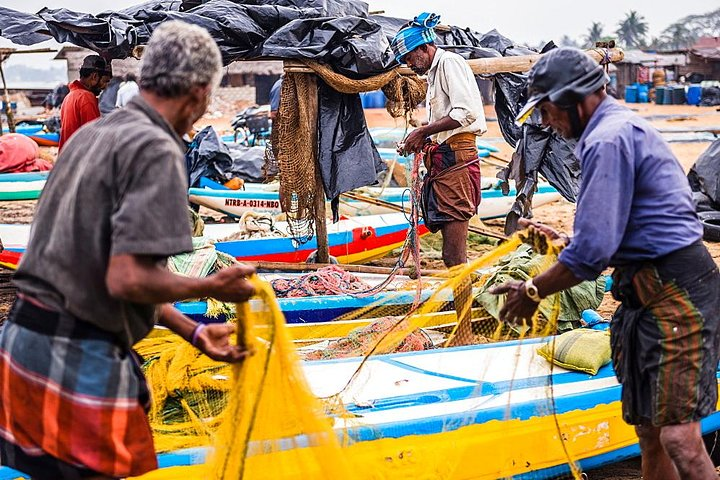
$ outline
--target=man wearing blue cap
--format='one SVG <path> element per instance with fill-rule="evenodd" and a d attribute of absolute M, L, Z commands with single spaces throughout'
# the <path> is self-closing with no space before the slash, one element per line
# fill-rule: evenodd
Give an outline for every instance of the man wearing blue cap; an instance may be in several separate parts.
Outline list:
<path fill-rule="evenodd" d="M 509 322 L 531 318 L 542 298 L 597 276 L 608 266 L 613 266 L 613 296 L 621 302 L 610 326 L 613 363 L 622 391 L 623 420 L 636 427 L 642 453 L 642 471 L 644 480 L 699 480 L 718 478 L 701 438 L 700 420 L 716 410 L 718 391 L 716 372 L 719 356 L 720 272 L 701 240 L 703 230 L 695 212 L 688 183 L 681 166 L 657 130 L 604 92 L 609 77 L 589 56 L 577 49 L 561 48 L 544 55 L 530 71 L 528 79 L 529 101 L 518 117 L 519 122 L 527 119 L 535 108 L 540 111 L 543 123 L 567 138 L 579 139 L 574 153 L 580 159 L 582 176 L 571 242 L 548 227 L 526 221 L 520 222 L 534 234 L 537 230 L 566 245 L 554 266 L 528 282 L 510 282 L 494 289 L 493 293 L 508 295 L 499 318 Z"/>
<path fill-rule="evenodd" d="M 401 153 L 425 153 L 424 161 L 427 172 L 423 183 L 422 204 L 424 223 L 433 232 L 441 231 L 443 240 L 442 257 L 447 268 L 467 263 L 467 238 L 469 221 L 476 212 L 481 199 L 480 170 L 476 139 L 487 130 L 481 97 L 474 75 L 464 59 L 460 56 L 437 47 L 434 42 L 436 37 L 435 28 L 441 17 L 430 13 L 423 13 L 398 32 L 390 45 L 399 63 L 405 63 L 418 75 L 427 75 L 428 86 L 426 101 L 429 122 L 411 132 L 404 141 Z M 455 345 L 472 341 L 470 322 L 470 288 L 468 284 L 455 292 L 455 304 L 460 323 L 452 341 Z"/>

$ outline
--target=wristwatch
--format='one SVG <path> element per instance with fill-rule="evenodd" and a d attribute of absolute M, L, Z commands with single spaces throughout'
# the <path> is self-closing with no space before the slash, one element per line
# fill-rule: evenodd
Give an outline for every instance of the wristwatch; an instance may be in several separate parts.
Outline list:
<path fill-rule="evenodd" d="M 533 301 L 537 303 L 540 303 L 542 299 L 540 296 L 537 288 L 533 282 L 532 278 L 525 281 L 525 292 L 528 297 Z"/>

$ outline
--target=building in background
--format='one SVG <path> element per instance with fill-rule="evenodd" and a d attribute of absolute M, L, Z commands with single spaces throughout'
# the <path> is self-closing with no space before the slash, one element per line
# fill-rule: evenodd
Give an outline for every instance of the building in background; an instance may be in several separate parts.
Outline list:
<path fill-rule="evenodd" d="M 273 84 L 279 77 L 283 69 L 283 61 L 241 61 L 232 63 L 225 68 L 225 72 L 221 82 L 221 87 L 216 92 L 216 110 L 228 107 L 232 110 L 237 107 L 245 107 L 255 104 L 261 105 L 269 103 L 269 93 Z M 66 60 L 69 83 L 78 78 L 79 67 L 84 57 L 92 53 L 90 50 L 75 46 L 63 46 L 56 56 L 55 60 Z M 114 59 L 112 63 L 114 76 L 124 77 L 127 73 L 134 73 L 139 79 L 139 60 L 134 58 L 128 58 L 121 60 Z M 212 104 L 209 111 L 213 110 Z"/>
<path fill-rule="evenodd" d="M 687 78 L 694 77 L 692 81 L 697 82 L 711 80 L 720 80 L 720 37 L 701 37 L 690 49 L 688 53 L 688 67 Z"/>

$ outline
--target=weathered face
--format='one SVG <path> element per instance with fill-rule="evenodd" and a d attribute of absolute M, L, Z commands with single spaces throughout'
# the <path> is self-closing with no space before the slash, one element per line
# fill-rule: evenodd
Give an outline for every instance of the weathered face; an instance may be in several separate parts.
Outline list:
<path fill-rule="evenodd" d="M 556 133 L 564 138 L 569 139 L 573 137 L 572 132 L 572 128 L 568 112 L 549 101 L 544 101 L 537 106 L 541 114 L 543 126 L 552 128 Z"/>
<path fill-rule="evenodd" d="M 193 126 L 205 113 L 212 99 L 213 89 L 209 86 L 194 86 L 186 96 L 180 111 L 179 116 L 182 120 L 181 124 L 178 131 L 181 135 L 191 130 Z"/>
<path fill-rule="evenodd" d="M 100 94 L 104 88 L 106 84 L 102 84 L 102 74 L 98 72 L 94 72 L 87 78 L 86 85 L 91 92 L 96 96 Z"/>
<path fill-rule="evenodd" d="M 100 90 L 104 90 L 106 88 L 112 77 L 107 75 L 102 75 L 100 78 L 98 87 Z"/>
<path fill-rule="evenodd" d="M 419 75 L 423 75 L 427 73 L 432 64 L 432 57 L 426 45 L 422 45 L 405 55 L 404 60 L 409 68 Z"/>

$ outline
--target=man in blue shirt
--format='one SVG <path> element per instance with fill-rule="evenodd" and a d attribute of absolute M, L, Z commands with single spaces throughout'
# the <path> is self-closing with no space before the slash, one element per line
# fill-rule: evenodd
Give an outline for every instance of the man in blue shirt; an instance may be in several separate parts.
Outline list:
<path fill-rule="evenodd" d="M 499 317 L 508 322 L 531 318 L 542 298 L 588 279 L 594 279 L 608 266 L 615 267 L 613 295 L 622 302 L 611 322 L 611 337 L 614 367 L 622 388 L 623 418 L 635 427 L 641 443 L 643 479 L 714 479 L 718 477 L 701 439 L 700 419 L 715 411 L 717 396 L 716 370 L 719 357 L 720 273 L 702 242 L 702 227 L 694 211 L 689 185 L 677 160 L 656 129 L 605 93 L 608 80 L 602 68 L 580 50 L 562 47 L 543 56 L 528 74 L 530 100 L 517 118 L 522 122 L 537 107 L 545 124 L 567 138 L 579 139 L 574 153 L 580 159 L 582 175 L 572 241 L 545 226 L 526 221 L 520 224 L 566 245 L 556 264 L 539 276 L 526 282 L 510 282 L 495 289 L 492 293 L 508 295 Z"/>
<path fill-rule="evenodd" d="M 277 115 L 279 109 L 280 101 L 280 95 L 282 87 L 282 82 L 284 77 L 284 73 L 276 81 L 271 88 L 269 95 L 270 99 L 270 118 L 274 121 Z"/>

